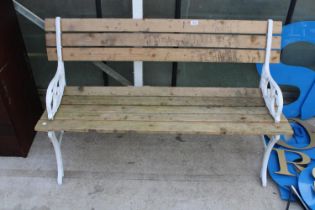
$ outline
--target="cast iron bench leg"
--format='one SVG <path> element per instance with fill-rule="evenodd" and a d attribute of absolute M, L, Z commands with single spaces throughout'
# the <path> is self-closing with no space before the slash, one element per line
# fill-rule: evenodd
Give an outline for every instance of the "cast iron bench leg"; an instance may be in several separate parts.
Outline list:
<path fill-rule="evenodd" d="M 280 135 L 276 135 L 271 138 L 268 144 L 265 148 L 265 150 L 263 160 L 261 171 L 261 174 L 260 174 L 263 187 L 266 187 L 267 185 L 267 171 L 268 163 L 270 156 L 272 150 L 274 146 L 280 139 Z"/>
<path fill-rule="evenodd" d="M 49 137 L 53 145 L 56 157 L 57 166 L 58 174 L 57 178 L 57 182 L 60 186 L 62 183 L 62 181 L 64 174 L 63 164 L 61 150 L 61 143 L 63 135 L 63 133 L 65 132 L 61 131 L 58 139 L 56 133 L 57 132 L 51 131 L 48 132 L 48 137 Z"/>

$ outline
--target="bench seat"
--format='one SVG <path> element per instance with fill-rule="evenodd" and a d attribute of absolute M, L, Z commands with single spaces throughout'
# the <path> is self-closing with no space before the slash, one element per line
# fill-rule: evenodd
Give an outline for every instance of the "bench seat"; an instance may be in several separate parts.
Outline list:
<path fill-rule="evenodd" d="M 124 133 L 128 132 L 145 133 L 199 134 L 222 135 L 260 135 L 264 134 L 273 135 L 281 134 L 292 135 L 292 129 L 283 115 L 280 123 L 274 123 L 274 120 L 266 107 L 259 88 L 209 88 L 155 87 L 73 87 L 67 86 L 60 106 L 53 120 L 48 120 L 46 111 L 42 116 L 35 128 L 38 131 L 58 131 L 62 130 L 66 131 L 85 132 L 92 131 L 108 133 Z"/>

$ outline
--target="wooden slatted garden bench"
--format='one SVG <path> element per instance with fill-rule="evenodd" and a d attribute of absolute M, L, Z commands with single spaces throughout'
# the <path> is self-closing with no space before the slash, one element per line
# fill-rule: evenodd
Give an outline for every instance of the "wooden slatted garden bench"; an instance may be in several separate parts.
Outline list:
<path fill-rule="evenodd" d="M 291 135 L 293 131 L 282 113 L 283 102 L 281 90 L 272 78 L 269 72 L 269 63 L 276 63 L 280 62 L 281 22 L 265 21 L 228 20 L 148 19 L 141 20 L 127 19 L 63 19 L 58 18 L 45 20 L 47 53 L 50 61 L 58 61 L 58 69 L 47 90 L 46 101 L 47 110 L 36 125 L 36 131 L 48 132 L 49 137 L 53 144 L 56 154 L 58 170 L 58 181 L 60 185 L 64 174 L 60 147 L 63 131 L 82 132 L 95 131 L 105 133 L 118 132 L 189 134 L 230 135 L 270 135 L 272 139 L 266 148 L 261 171 L 262 183 L 266 186 L 266 170 L 270 153 L 274 145 L 280 139 L 280 134 Z M 264 69 L 261 77 L 260 88 L 202 88 L 180 87 L 70 87 L 66 86 L 64 67 L 63 61 L 117 61 L 204 62 L 227 63 L 264 63 Z M 61 136 L 56 137 L 59 131 Z"/>

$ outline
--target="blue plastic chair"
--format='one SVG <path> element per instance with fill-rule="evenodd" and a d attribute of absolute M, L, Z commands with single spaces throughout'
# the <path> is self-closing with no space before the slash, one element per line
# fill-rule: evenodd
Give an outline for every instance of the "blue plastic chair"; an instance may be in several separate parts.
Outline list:
<path fill-rule="evenodd" d="M 278 84 L 283 85 L 295 86 L 300 89 L 300 94 L 297 100 L 291 103 L 284 106 L 283 111 L 284 115 L 288 118 L 299 117 L 304 120 L 315 116 L 315 71 L 304 67 L 292 66 L 281 63 L 279 64 L 271 64 L 270 66 L 271 74 Z M 306 21 L 304 22 L 299 22 L 284 26 L 283 28 L 282 37 L 281 49 L 283 49 L 290 44 L 301 42 L 307 42 L 315 45 L 315 21 Z M 257 69 L 260 75 L 261 74 L 262 64 L 257 64 Z"/>

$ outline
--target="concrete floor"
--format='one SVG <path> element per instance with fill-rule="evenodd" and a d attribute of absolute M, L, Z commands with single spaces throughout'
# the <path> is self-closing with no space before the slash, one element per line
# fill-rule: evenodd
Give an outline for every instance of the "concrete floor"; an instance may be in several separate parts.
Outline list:
<path fill-rule="evenodd" d="M 47 209 L 86 210 L 121 209 L 134 210 L 151 209 L 191 210 L 216 209 L 220 210 L 239 209 L 243 210 L 276 209 L 285 209 L 286 203 L 280 200 L 277 188 L 270 179 L 267 188 L 261 187 L 259 175 L 263 146 L 259 137 L 186 136 L 164 135 L 138 135 L 132 134 L 120 135 L 116 134 L 76 133 L 65 133 L 62 147 L 64 159 L 65 171 L 64 185 L 58 186 L 56 182 L 56 167 L 55 158 L 52 147 L 45 133 L 39 133 L 36 137 L 28 158 L 0 158 L 0 210 L 14 209 L 49 210 Z M 296 204 L 289 209 L 301 209 Z"/>

